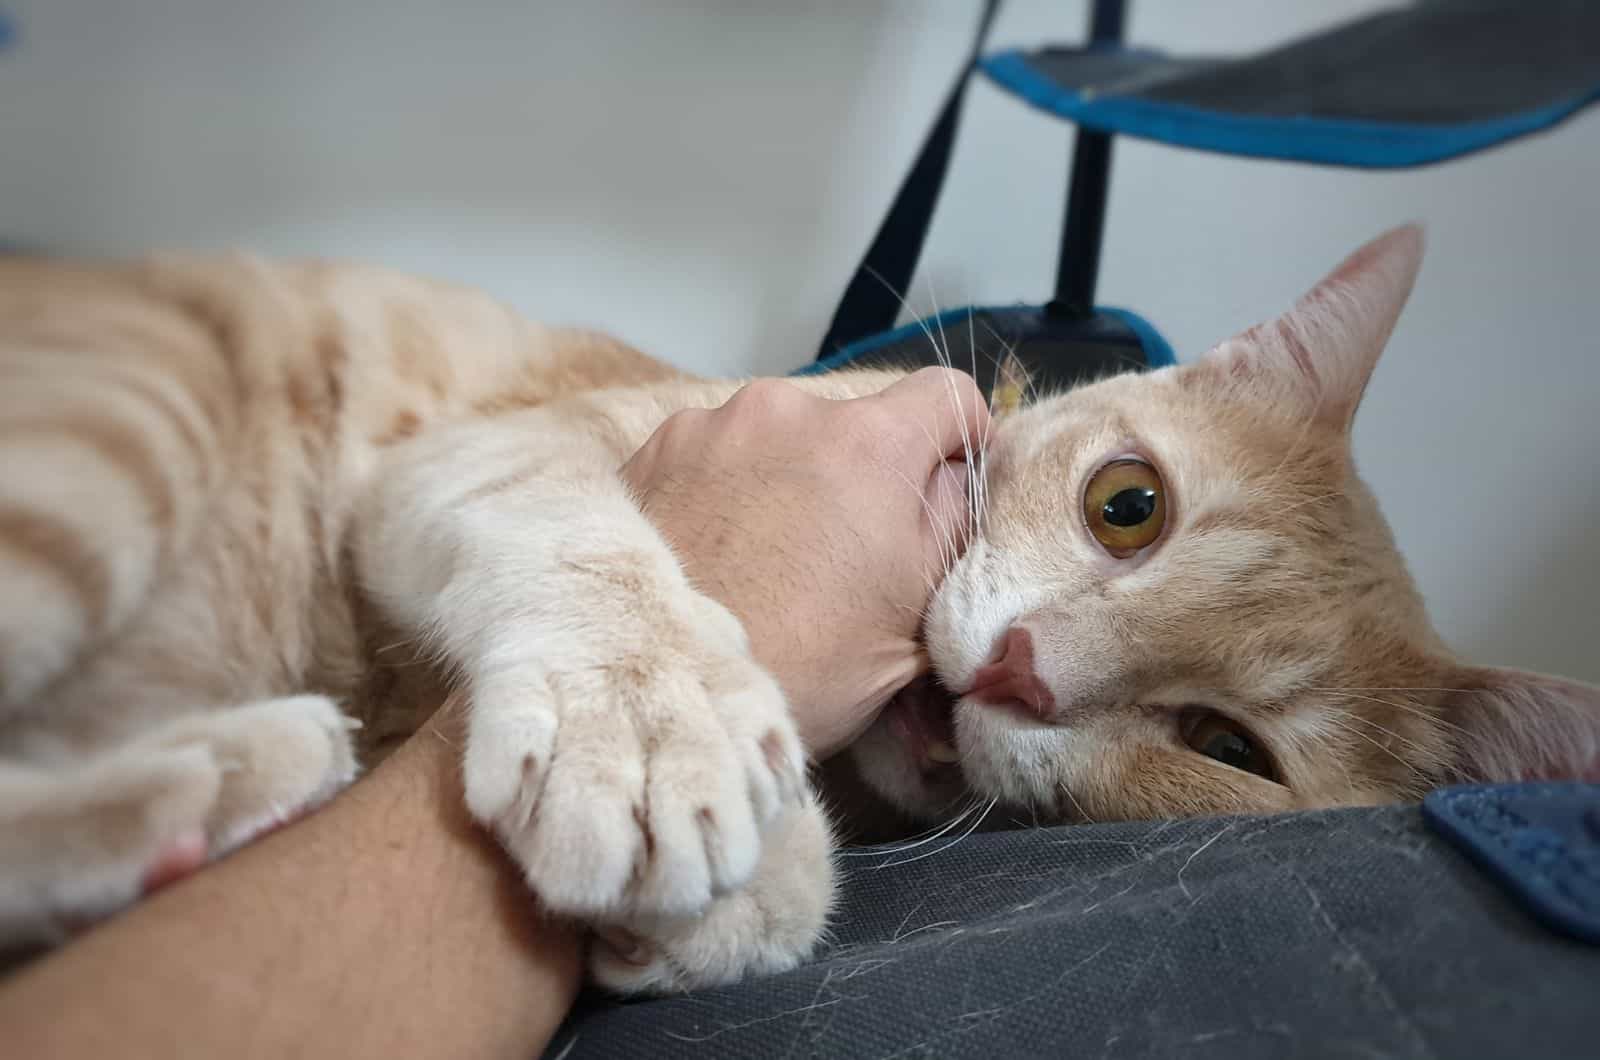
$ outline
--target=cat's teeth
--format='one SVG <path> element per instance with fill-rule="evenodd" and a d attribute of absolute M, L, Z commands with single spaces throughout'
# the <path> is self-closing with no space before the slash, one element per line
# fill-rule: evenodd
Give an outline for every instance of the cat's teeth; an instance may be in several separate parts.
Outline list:
<path fill-rule="evenodd" d="M 936 740 L 929 743 L 926 749 L 926 754 L 931 761 L 942 764 L 954 764 L 960 761 L 957 749 L 951 743 Z"/>

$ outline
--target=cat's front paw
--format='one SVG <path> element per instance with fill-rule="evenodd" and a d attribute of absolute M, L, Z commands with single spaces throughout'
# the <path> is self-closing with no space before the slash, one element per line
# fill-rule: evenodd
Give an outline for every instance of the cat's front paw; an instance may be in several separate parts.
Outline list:
<path fill-rule="evenodd" d="M 589 919 L 693 916 L 705 910 L 716 896 L 743 886 L 755 871 L 767 826 L 804 795 L 803 752 L 779 686 L 752 659 L 679 628 L 675 637 L 664 630 L 651 644 L 609 647 L 580 666 L 549 665 L 483 681 L 474 689 L 464 766 L 467 805 L 478 820 L 492 828 L 550 912 Z"/>
<path fill-rule="evenodd" d="M 825 817 L 811 798 L 784 813 L 771 829 L 756 874 L 744 888 L 716 899 L 701 917 L 656 920 L 642 919 L 597 927 L 588 953 L 589 978 L 617 992 L 661 994 L 718 985 L 750 977 L 779 973 L 794 967 L 808 957 L 823 934 L 833 897 L 833 869 L 830 857 L 831 836 Z"/>

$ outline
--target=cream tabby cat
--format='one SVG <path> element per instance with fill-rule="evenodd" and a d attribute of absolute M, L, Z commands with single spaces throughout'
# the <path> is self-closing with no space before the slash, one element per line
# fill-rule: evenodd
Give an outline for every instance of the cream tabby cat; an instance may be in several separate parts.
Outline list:
<path fill-rule="evenodd" d="M 368 269 L 184 259 L 127 267 L 10 261 L 0 273 L 0 939 L 51 942 L 68 922 L 127 904 L 159 851 L 186 840 L 219 855 L 336 793 L 386 741 L 414 727 L 390 660 L 419 654 L 464 690 L 466 803 L 498 836 L 549 909 L 607 926 L 590 959 L 594 977 L 621 990 L 669 990 L 792 966 L 822 932 L 831 896 L 830 840 L 781 691 L 749 655 L 738 621 L 694 589 L 615 471 L 671 411 L 725 402 L 740 384 L 692 380 L 600 336 L 539 328 L 479 295 Z M 931 604 L 925 638 L 948 699 L 927 684 L 905 692 L 848 754 L 868 786 L 911 817 L 933 818 L 968 795 L 1058 820 L 1271 811 L 1410 798 L 1447 779 L 1593 774 L 1600 759 L 1600 693 L 1569 681 L 1458 664 L 1435 636 L 1377 509 L 1351 467 L 1348 424 L 1421 260 L 1420 233 L 1402 228 L 1359 251 L 1285 316 L 1176 369 L 1108 379 L 1000 417 L 984 454 L 980 531 Z M 847 373 L 788 383 L 836 397 L 881 390 L 893 373 Z"/>

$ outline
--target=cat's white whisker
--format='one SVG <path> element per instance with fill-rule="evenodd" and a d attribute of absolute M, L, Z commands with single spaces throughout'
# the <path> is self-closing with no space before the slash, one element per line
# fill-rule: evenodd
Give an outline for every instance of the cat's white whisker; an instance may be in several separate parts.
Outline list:
<path fill-rule="evenodd" d="M 952 568 L 955 543 L 949 528 L 937 516 L 921 488 L 912 483 L 905 474 L 892 464 L 882 465 L 894 473 L 917 496 L 930 523 L 938 535 L 935 542 L 940 554 L 941 568 L 946 574 Z M 930 595 L 938 589 L 931 576 L 925 571 L 924 576 Z"/>
<path fill-rule="evenodd" d="M 941 363 L 950 370 L 954 370 L 947 336 L 943 325 L 942 314 L 930 276 L 927 281 L 930 303 L 933 310 L 933 319 L 939 330 L 942 350 L 940 358 Z"/>
<path fill-rule="evenodd" d="M 948 359 L 923 317 L 914 311 L 904 295 L 891 284 L 874 268 L 865 264 L 864 269 L 900 302 L 902 309 L 912 315 L 934 349 L 936 359 L 940 365 L 949 367 Z"/>
<path fill-rule="evenodd" d="M 942 565 L 942 575 L 948 575 L 959 557 L 960 551 L 954 538 L 954 528 L 947 526 L 941 527 L 947 548 L 942 551 L 941 557 L 944 561 Z M 969 529 L 975 533 L 976 529 L 973 517 L 971 494 L 974 470 L 969 463 L 967 488 L 969 505 Z M 918 424 L 931 445 L 937 450 L 938 445 L 926 424 Z"/>
<path fill-rule="evenodd" d="M 947 851 L 957 845 L 971 835 L 982 822 L 985 817 L 998 803 L 998 798 L 993 798 L 973 817 L 972 822 L 966 830 L 948 843 L 936 849 L 912 857 L 874 866 L 875 870 L 903 865 Z"/>
<path fill-rule="evenodd" d="M 1395 732 L 1391 729 L 1372 719 L 1348 710 L 1340 710 L 1340 716 L 1367 726 L 1386 735 L 1421 755 L 1427 756 L 1429 752 L 1414 741 Z"/>
<path fill-rule="evenodd" d="M 980 533 L 982 529 L 982 514 L 987 504 L 986 483 L 977 472 L 986 441 L 980 444 L 976 452 L 959 405 L 959 400 L 952 381 L 950 385 L 951 398 L 962 427 L 964 453 L 969 470 L 969 488 L 972 498 L 969 502 L 973 512 L 973 532 Z M 953 362 L 930 278 L 928 285 L 934 319 L 945 342 L 941 343 L 923 317 L 915 314 L 906 298 L 874 268 L 866 265 L 866 271 L 900 302 L 902 309 L 912 313 L 934 352 L 937 364 L 954 372 Z M 974 314 L 968 311 L 969 341 L 972 354 L 974 378 L 976 374 L 977 347 L 970 335 Z M 947 574 L 954 561 L 953 556 L 944 568 Z"/>
<path fill-rule="evenodd" d="M 1460 687 L 1410 686 L 1341 686 L 1337 687 L 1313 687 L 1311 691 L 1326 692 L 1376 692 L 1380 691 L 1457 693 L 1468 690 Z"/>
<path fill-rule="evenodd" d="M 948 351 L 948 342 L 942 345 L 924 318 L 915 314 L 906 298 L 875 269 L 868 266 L 866 271 L 900 302 L 902 309 L 916 316 L 917 323 L 933 349 L 937 363 L 954 372 L 952 360 Z M 952 380 L 949 387 L 952 404 L 961 425 L 964 452 L 970 472 L 975 463 L 972 442 L 959 406 L 959 399 Z M 957 556 L 953 539 L 949 539 L 941 553 L 943 573 L 947 574 L 952 569 Z M 929 280 L 930 301 L 933 307 L 933 315 L 943 337 L 944 333 L 943 321 L 939 319 L 938 303 Z M 937 443 L 924 424 L 924 433 L 928 435 L 930 443 L 937 448 Z M 969 472 L 969 491 L 972 476 Z"/>
<path fill-rule="evenodd" d="M 968 490 L 973 534 L 981 532 L 983 508 L 986 498 L 984 488 L 986 484 L 982 469 L 992 425 L 992 415 L 985 422 L 981 437 L 979 438 L 976 458 L 969 457 Z M 971 364 L 971 373 L 974 380 L 978 378 L 978 351 L 975 338 L 975 309 L 969 306 L 967 314 L 969 333 L 969 352 Z M 992 385 L 987 407 L 989 412 L 993 413 L 994 389 Z"/>
<path fill-rule="evenodd" d="M 1057 785 L 1066 796 L 1081 819 L 1086 823 L 1092 824 L 1097 823 L 1083 808 L 1081 804 L 1064 780 Z"/>
<path fill-rule="evenodd" d="M 971 519 L 973 536 L 980 535 L 983 531 L 987 500 L 986 482 L 982 462 L 975 468 L 969 469 L 969 503 L 972 513 Z"/>
<path fill-rule="evenodd" d="M 944 340 L 942 349 L 937 341 L 935 346 L 941 365 L 950 371 L 955 371 L 949 351 L 949 347 L 937 298 L 930 278 L 927 283 L 930 301 L 934 311 L 934 319 L 939 329 L 940 338 Z M 953 380 L 947 380 L 952 404 L 952 410 L 957 416 L 961 429 L 965 457 L 970 467 L 974 459 L 972 439 L 966 425 L 966 418 L 963 414 Z"/>
<path fill-rule="evenodd" d="M 1311 690 L 1322 694 L 1337 695 L 1382 705 L 1410 714 L 1432 724 L 1462 733 L 1468 732 L 1463 727 L 1429 712 L 1414 704 L 1409 704 L 1401 700 L 1391 699 L 1363 694 L 1366 690 L 1361 690 L 1330 688 L 1315 688 Z M 1452 689 L 1393 689 L 1393 691 L 1455 691 Z M 1390 691 L 1390 689 L 1374 689 L 1370 691 Z"/>
<path fill-rule="evenodd" d="M 1007 358 L 1016 358 L 1015 345 L 1006 341 L 986 320 L 984 325 L 994 339 L 1006 352 Z M 1025 403 L 1030 403 L 1037 398 L 1037 385 L 1031 376 L 1023 375 Z M 996 357 L 996 363 L 997 369 L 1002 362 Z"/>
<path fill-rule="evenodd" d="M 1338 730 L 1346 734 L 1363 740 L 1392 758 L 1403 766 L 1410 768 L 1410 764 L 1391 748 L 1364 732 L 1343 723 L 1331 714 L 1323 720 Z M 1355 717 L 1345 713 L 1344 717 Z"/>
<path fill-rule="evenodd" d="M 967 321 L 969 329 L 969 354 L 972 367 L 970 371 L 975 380 L 978 374 L 977 367 L 977 361 L 978 353 L 975 341 L 975 328 L 974 323 L 975 309 L 969 305 L 967 315 Z"/>
<path fill-rule="evenodd" d="M 949 820 L 915 835 L 908 841 L 888 848 L 878 847 L 864 851 L 841 851 L 839 856 L 850 857 L 883 856 L 892 857 L 936 840 L 962 824 L 981 804 L 976 797 L 972 797 L 964 809 L 959 812 Z"/>

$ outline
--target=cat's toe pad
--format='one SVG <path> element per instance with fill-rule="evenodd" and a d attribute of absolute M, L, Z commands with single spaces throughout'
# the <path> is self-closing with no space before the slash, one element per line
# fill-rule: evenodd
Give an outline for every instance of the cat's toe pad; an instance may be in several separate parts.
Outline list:
<path fill-rule="evenodd" d="M 157 743 L 171 747 L 199 746 L 207 749 L 222 769 L 222 787 L 206 828 L 211 858 L 232 851 L 320 807 L 350 783 L 359 771 L 351 733 L 359 724 L 348 717 L 326 696 L 310 694 L 272 699 L 181 720 L 154 737 Z"/>
<path fill-rule="evenodd" d="M 715 899 L 701 916 L 690 918 L 636 918 L 597 926 L 587 955 L 590 979 L 621 994 L 667 993 L 722 984 L 757 975 L 773 974 L 796 966 L 811 953 L 824 930 L 833 893 L 829 832 L 826 820 L 813 800 L 786 809 L 767 831 L 765 851 L 753 877 L 743 888 Z"/>
<path fill-rule="evenodd" d="M 465 765 L 468 808 L 492 827 L 551 912 L 588 918 L 694 916 L 719 896 L 748 882 L 760 856 L 762 832 L 782 809 L 803 794 L 803 754 L 777 685 L 749 659 L 662 654 L 582 671 L 548 673 L 516 690 L 517 701 L 508 701 L 509 688 L 489 686 L 480 691 L 468 737 Z"/>

